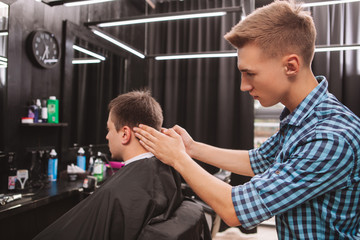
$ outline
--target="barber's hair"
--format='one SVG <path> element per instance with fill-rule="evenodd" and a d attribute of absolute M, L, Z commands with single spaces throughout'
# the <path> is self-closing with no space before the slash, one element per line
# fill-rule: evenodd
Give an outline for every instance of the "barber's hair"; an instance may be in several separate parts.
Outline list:
<path fill-rule="evenodd" d="M 124 126 L 128 126 L 132 128 L 140 124 L 144 124 L 152 127 L 160 131 L 163 121 L 163 117 L 162 110 L 160 105 L 151 95 L 150 91 L 146 90 L 147 91 L 133 91 L 120 95 L 114 99 L 109 103 L 108 108 L 111 114 L 111 119 L 115 125 L 115 129 L 118 131 Z"/>
<path fill-rule="evenodd" d="M 310 13 L 303 10 L 300 4 L 296 4 L 293 0 L 287 1 L 282 1 L 276 0 L 275 2 L 257 9 L 237 24 L 224 36 L 235 48 L 239 49 L 249 43 L 253 43 L 260 48 L 267 57 L 280 57 L 289 54 L 294 53 L 298 55 L 303 59 L 304 63 L 310 66 L 314 55 L 316 34 L 315 26 Z"/>

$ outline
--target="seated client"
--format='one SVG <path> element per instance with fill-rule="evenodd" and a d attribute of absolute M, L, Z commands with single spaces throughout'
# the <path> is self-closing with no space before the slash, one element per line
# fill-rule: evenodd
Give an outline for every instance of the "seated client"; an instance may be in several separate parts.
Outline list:
<path fill-rule="evenodd" d="M 180 216 L 176 213 L 183 201 L 183 196 L 181 192 L 181 179 L 177 172 L 172 168 L 162 163 L 141 146 L 132 129 L 140 123 L 148 124 L 160 131 L 163 120 L 162 109 L 148 91 L 134 91 L 118 96 L 109 103 L 109 115 L 107 123 L 108 133 L 106 137 L 113 159 L 123 160 L 125 165 L 106 181 L 91 195 L 82 201 L 35 237 L 37 239 L 152 239 L 149 232 L 153 232 L 153 228 L 148 227 L 153 224 L 155 226 L 162 222 L 166 222 L 174 216 Z M 200 224 L 187 227 L 189 232 L 194 232 L 193 228 L 199 228 Z M 207 228 L 201 224 L 202 231 Z"/>

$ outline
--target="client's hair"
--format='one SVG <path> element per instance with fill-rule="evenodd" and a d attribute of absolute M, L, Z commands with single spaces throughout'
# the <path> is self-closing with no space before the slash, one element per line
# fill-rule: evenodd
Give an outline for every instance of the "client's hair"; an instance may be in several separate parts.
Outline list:
<path fill-rule="evenodd" d="M 162 110 L 160 105 L 151 95 L 150 91 L 146 90 L 145 91 L 141 91 L 134 91 L 122 94 L 117 97 L 110 102 L 108 108 L 111 114 L 111 119 L 113 122 L 117 131 L 121 130 L 121 127 L 126 125 L 132 128 L 139 125 L 141 123 L 152 127 L 160 131 L 163 121 L 163 117 Z"/>

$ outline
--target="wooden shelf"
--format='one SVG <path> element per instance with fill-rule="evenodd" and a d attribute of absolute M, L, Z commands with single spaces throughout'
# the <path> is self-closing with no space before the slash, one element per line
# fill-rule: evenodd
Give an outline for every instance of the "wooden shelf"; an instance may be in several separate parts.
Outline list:
<path fill-rule="evenodd" d="M 21 123 L 21 126 L 28 127 L 67 127 L 68 125 L 68 123 Z"/>

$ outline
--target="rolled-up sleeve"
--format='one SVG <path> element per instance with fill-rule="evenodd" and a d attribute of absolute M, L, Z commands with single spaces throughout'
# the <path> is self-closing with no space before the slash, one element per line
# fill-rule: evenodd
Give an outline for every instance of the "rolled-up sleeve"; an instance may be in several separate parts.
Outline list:
<path fill-rule="evenodd" d="M 235 211 L 238 218 L 241 224 L 245 228 L 251 228 L 255 227 L 260 223 L 270 218 L 272 215 L 265 205 L 260 197 L 251 182 L 246 183 L 246 184 L 233 187 L 232 190 L 232 199 L 234 206 Z"/>

